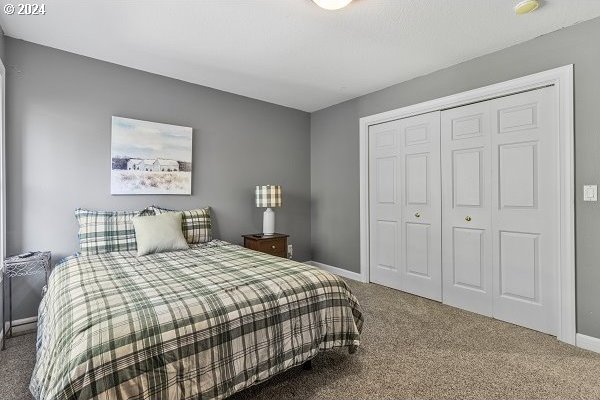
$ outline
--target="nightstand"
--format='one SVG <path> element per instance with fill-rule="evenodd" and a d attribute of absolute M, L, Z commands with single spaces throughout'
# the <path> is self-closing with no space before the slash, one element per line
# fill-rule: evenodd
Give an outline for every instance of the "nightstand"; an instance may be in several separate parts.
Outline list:
<path fill-rule="evenodd" d="M 43 252 L 32 252 L 6 258 L 2 269 L 3 279 L 3 290 L 2 309 L 3 313 L 2 330 L 2 350 L 5 350 L 5 343 L 7 338 L 12 337 L 13 327 L 21 325 L 13 325 L 12 320 L 12 278 L 28 276 L 43 273 L 45 278 L 45 283 L 47 286 L 50 269 L 51 252 L 47 251 Z M 9 304 L 8 317 L 8 325 L 7 322 L 7 316 L 5 306 L 5 301 L 8 297 Z M 8 283 L 8 296 L 6 290 L 6 283 Z"/>
<path fill-rule="evenodd" d="M 272 255 L 287 258 L 287 242 L 289 235 L 276 233 L 272 235 L 255 234 L 241 235 L 244 239 L 244 247 Z"/>

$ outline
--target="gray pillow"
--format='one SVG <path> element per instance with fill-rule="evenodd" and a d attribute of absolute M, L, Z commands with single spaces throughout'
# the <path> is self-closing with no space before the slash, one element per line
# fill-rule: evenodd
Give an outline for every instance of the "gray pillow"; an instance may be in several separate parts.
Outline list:
<path fill-rule="evenodd" d="M 174 212 L 172 213 L 167 213 L 154 216 L 139 216 L 132 219 L 135 230 L 137 245 L 137 255 L 140 256 L 148 254 L 177 250 L 188 249 L 189 247 L 182 231 L 182 212 Z"/>

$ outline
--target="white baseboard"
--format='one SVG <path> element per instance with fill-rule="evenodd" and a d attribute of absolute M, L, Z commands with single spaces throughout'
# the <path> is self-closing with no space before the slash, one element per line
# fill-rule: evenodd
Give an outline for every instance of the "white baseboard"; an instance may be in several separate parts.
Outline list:
<path fill-rule="evenodd" d="M 600 338 L 596 338 L 578 333 L 576 335 L 576 346 L 584 349 L 600 353 Z"/>
<path fill-rule="evenodd" d="M 314 261 L 306 261 L 305 263 L 322 269 L 342 277 L 358 281 L 363 283 L 363 279 L 361 274 L 337 267 L 322 263 Z"/>

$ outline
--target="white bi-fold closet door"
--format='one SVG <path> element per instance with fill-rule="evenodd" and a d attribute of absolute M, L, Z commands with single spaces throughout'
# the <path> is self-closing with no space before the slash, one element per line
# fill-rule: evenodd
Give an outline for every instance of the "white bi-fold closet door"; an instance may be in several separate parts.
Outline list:
<path fill-rule="evenodd" d="M 369 131 L 370 165 L 370 281 L 444 302 L 455 306 L 548 333 L 557 334 L 558 287 L 557 283 L 559 237 L 558 212 L 559 202 L 558 137 L 554 86 L 372 126 Z"/>
<path fill-rule="evenodd" d="M 399 120 L 370 127 L 370 205 L 371 210 L 370 225 L 370 281 L 397 289 L 441 301 L 441 227 L 440 140 L 440 112 L 435 112 Z"/>
<path fill-rule="evenodd" d="M 559 214 L 558 126 L 552 86 L 444 111 L 441 115 L 443 204 L 442 215 L 443 298 L 445 303 L 551 334 L 557 334 L 558 294 L 557 276 L 559 253 Z"/>

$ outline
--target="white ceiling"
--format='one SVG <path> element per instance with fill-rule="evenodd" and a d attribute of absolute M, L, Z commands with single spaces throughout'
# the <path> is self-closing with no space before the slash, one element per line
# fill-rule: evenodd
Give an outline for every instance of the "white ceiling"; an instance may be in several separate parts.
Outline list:
<path fill-rule="evenodd" d="M 308 0 L 197 0 L 193 1 L 109 0 L 45 0 L 47 14 L 43 16 L 0 15 L 0 23 L 7 35 L 75 53 L 307 111 L 313 111 L 479 56 L 486 54 L 573 24 L 600 16 L 600 0 L 546 0 L 537 12 L 523 16 L 515 16 L 512 7 L 518 0 L 356 0 L 342 11 L 324 11 Z M 1 6 L 18 1 L 0 0 Z"/>

